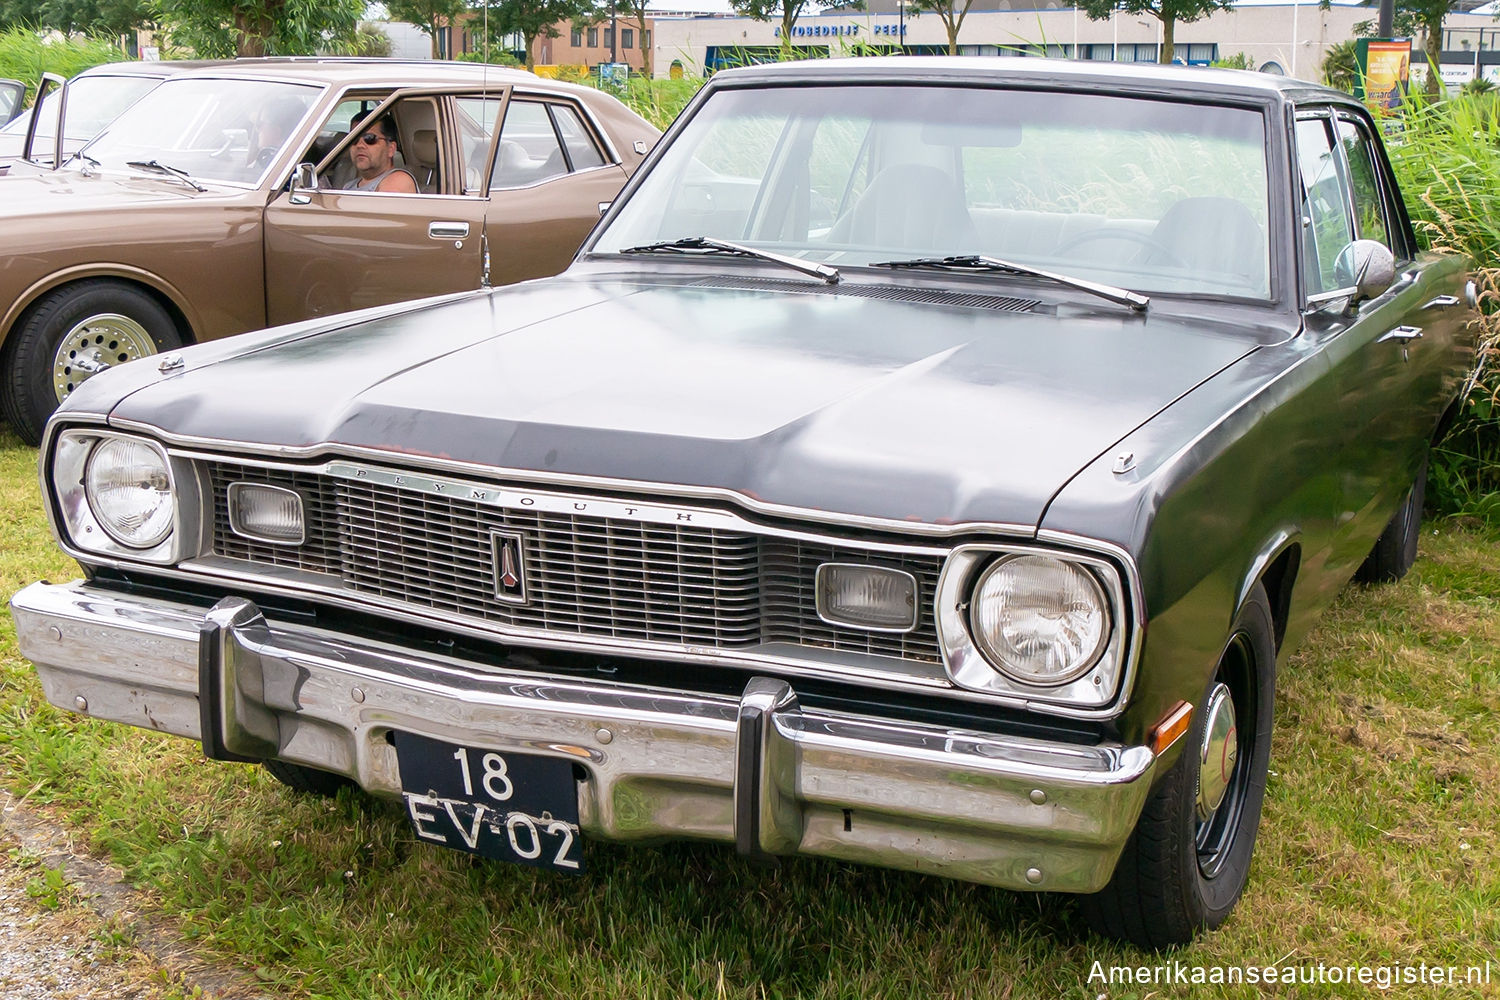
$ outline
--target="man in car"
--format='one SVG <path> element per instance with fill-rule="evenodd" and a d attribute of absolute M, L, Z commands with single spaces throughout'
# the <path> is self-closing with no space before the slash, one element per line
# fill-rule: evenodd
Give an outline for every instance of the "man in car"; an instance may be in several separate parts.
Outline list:
<path fill-rule="evenodd" d="M 396 127 L 389 117 L 383 116 L 367 126 L 349 148 L 349 154 L 358 176 L 347 184 L 345 189 L 394 193 L 415 193 L 418 189 L 414 176 L 408 171 L 395 165 L 395 156 L 399 150 Z M 358 132 L 363 122 L 356 118 L 353 128 Z"/>

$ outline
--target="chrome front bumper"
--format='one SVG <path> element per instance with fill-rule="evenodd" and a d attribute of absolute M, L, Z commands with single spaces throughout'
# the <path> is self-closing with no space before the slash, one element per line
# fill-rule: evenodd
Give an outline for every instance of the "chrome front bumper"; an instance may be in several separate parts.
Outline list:
<path fill-rule="evenodd" d="M 740 698 L 495 670 L 348 635 L 267 620 L 249 601 L 228 597 L 209 612 L 173 602 L 125 596 L 78 582 L 66 585 L 33 584 L 11 599 L 21 653 L 34 662 L 50 702 L 68 710 L 199 740 L 212 757 L 277 758 L 349 776 L 372 793 L 398 797 L 402 790 L 390 731 L 399 730 L 472 746 L 564 757 L 581 766 L 586 778 L 578 785 L 580 826 L 588 834 L 619 841 L 691 837 L 730 842 L 749 854 L 807 854 L 915 870 L 1009 888 L 1091 892 L 1106 884 L 1150 789 L 1157 761 L 1148 748 L 1105 745 L 1090 747 L 896 722 L 800 707 L 789 684 L 767 678 L 753 678 Z"/>

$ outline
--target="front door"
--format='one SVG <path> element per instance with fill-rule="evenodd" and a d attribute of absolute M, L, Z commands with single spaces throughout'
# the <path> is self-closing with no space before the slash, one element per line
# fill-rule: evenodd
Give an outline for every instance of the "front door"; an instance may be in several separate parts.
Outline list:
<path fill-rule="evenodd" d="M 317 191 L 279 191 L 265 211 L 266 294 L 268 322 L 275 324 L 480 287 L 483 262 L 482 237 L 486 206 L 477 191 L 470 191 L 456 158 L 450 102 L 446 96 L 427 91 L 394 94 L 363 117 L 348 114 L 351 107 L 376 104 L 355 96 L 340 104 L 321 133 L 338 137 L 333 148 L 322 160 Z M 397 135 L 395 165 L 411 174 L 418 189 L 415 193 L 343 190 L 337 186 L 353 178 L 347 151 L 384 115 L 395 123 Z"/>

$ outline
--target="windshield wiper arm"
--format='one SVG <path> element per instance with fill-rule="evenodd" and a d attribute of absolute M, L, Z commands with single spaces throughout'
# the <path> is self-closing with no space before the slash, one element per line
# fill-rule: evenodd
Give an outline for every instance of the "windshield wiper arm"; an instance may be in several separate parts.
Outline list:
<path fill-rule="evenodd" d="M 677 253 L 717 253 L 750 258 L 774 263 L 820 279 L 829 284 L 837 284 L 840 280 L 840 272 L 831 266 L 804 261 L 799 259 L 730 242 L 702 236 L 694 236 L 627 248 L 619 251 L 624 254 Z"/>
<path fill-rule="evenodd" d="M 196 181 L 185 171 L 164 164 L 155 159 L 143 161 L 127 161 L 126 165 L 138 169 L 152 170 L 174 176 L 178 178 L 198 192 L 206 192 L 207 188 Z"/>
<path fill-rule="evenodd" d="M 918 258 L 872 263 L 874 267 L 999 272 L 1044 279 L 1093 294 L 1137 311 L 1145 311 L 1149 303 L 1147 296 L 1126 289 L 1040 269 L 988 256 L 972 254 L 937 258 Z"/>
<path fill-rule="evenodd" d="M 87 173 L 89 169 L 98 170 L 101 166 L 100 162 L 80 150 L 73 153 L 71 159 L 80 160 L 84 165 L 84 172 Z"/>

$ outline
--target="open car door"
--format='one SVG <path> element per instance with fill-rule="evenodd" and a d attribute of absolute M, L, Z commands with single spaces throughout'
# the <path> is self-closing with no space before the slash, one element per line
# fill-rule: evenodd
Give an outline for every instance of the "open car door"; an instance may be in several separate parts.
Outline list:
<path fill-rule="evenodd" d="M 345 128 L 338 108 L 308 152 L 315 152 L 332 132 L 334 146 L 318 159 L 314 172 L 316 187 L 298 185 L 297 176 L 266 206 L 264 231 L 268 322 L 272 324 L 481 287 L 485 204 L 480 192 L 468 189 L 458 141 L 453 99 L 461 91 L 452 87 L 395 90 L 359 120 L 372 123 L 385 115 L 396 123 L 400 156 L 396 163 L 411 173 L 419 186 L 414 194 L 345 190 L 349 147 L 360 138 L 364 128 Z M 339 105 L 346 113 L 350 102 L 372 103 L 355 95 Z"/>

